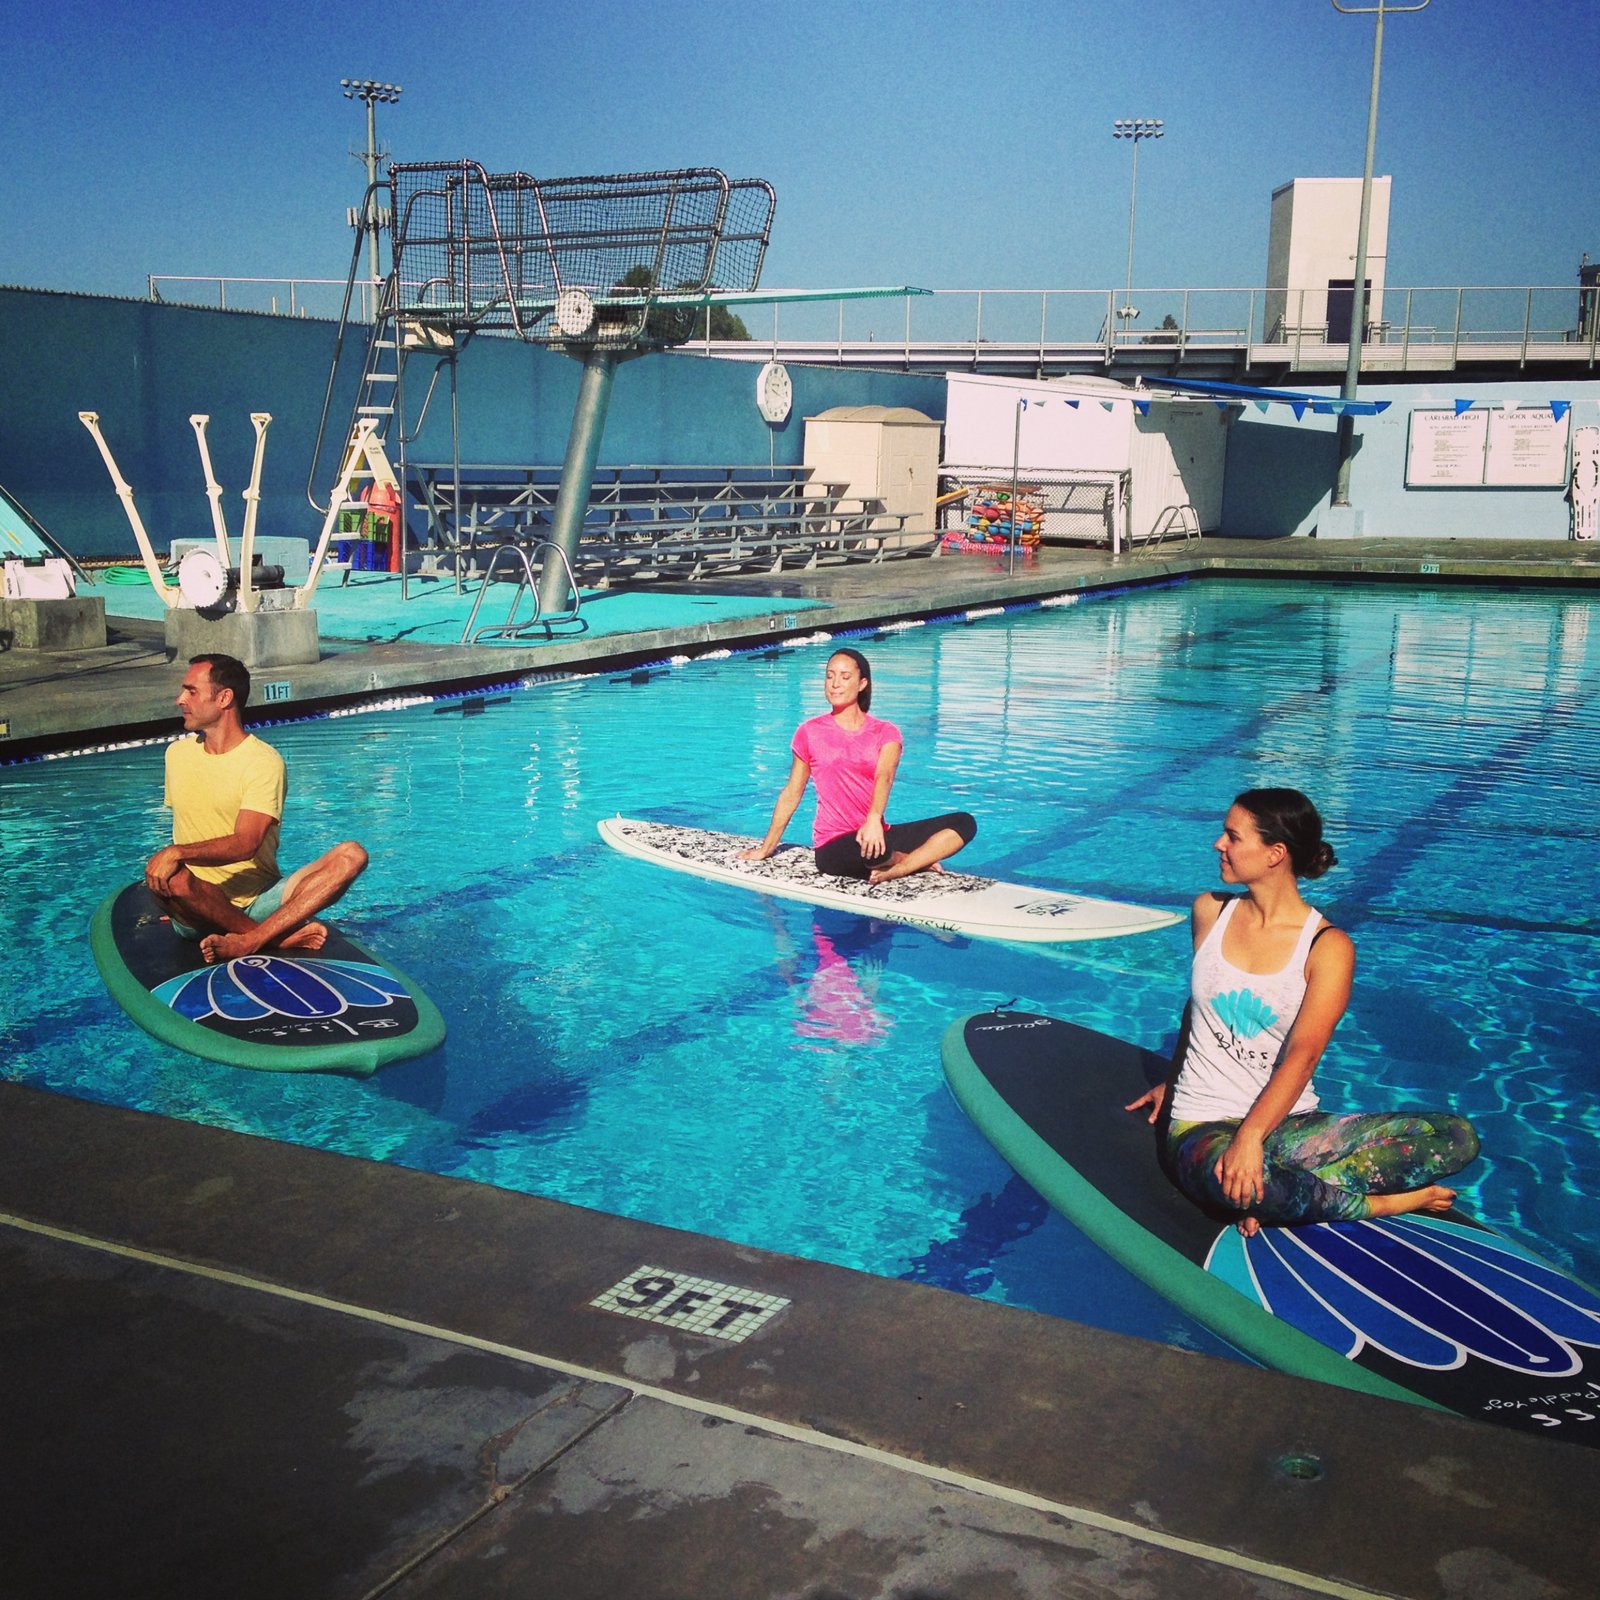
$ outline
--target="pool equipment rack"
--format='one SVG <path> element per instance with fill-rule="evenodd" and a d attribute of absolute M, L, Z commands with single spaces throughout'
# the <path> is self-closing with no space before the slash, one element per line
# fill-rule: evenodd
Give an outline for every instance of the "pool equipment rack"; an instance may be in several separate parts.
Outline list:
<path fill-rule="evenodd" d="M 101 427 L 98 412 L 84 410 L 77 414 L 97 447 L 129 521 L 146 575 L 167 611 L 188 607 L 212 615 L 210 607 L 249 615 L 265 610 L 301 609 L 308 604 L 314 585 L 310 583 L 294 593 L 291 606 L 278 605 L 263 596 L 283 591 L 282 568 L 261 568 L 254 552 L 267 433 L 273 418 L 269 412 L 250 413 L 255 438 L 250 479 L 243 493 L 246 506 L 236 562 L 223 505 L 224 490 L 215 475 L 207 434 L 209 414 L 191 414 L 189 421 L 195 435 L 212 521 L 216 553 L 193 549 L 184 561 L 190 572 L 196 571 L 195 556 L 204 567 L 204 593 L 197 596 L 193 582 L 181 574 L 177 589 L 166 583 L 163 568 L 136 504 L 133 489 L 122 474 Z"/>

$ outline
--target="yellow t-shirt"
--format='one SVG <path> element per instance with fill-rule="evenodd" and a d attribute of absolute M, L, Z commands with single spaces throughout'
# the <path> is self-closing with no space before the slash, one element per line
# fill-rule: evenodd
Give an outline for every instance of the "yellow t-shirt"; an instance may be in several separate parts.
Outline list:
<path fill-rule="evenodd" d="M 222 756 L 208 753 L 199 738 L 186 737 L 169 744 L 166 751 L 164 803 L 173 810 L 173 842 L 180 845 L 232 835 L 240 812 L 247 810 L 274 817 L 254 858 L 219 866 L 188 864 L 193 875 L 221 887 L 236 905 L 244 906 L 278 880 L 277 852 L 286 790 L 285 764 L 277 751 L 252 734 L 240 744 Z"/>

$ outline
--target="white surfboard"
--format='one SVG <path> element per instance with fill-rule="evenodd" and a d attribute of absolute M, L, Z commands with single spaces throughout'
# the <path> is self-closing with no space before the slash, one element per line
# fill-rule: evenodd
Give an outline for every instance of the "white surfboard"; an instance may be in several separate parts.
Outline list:
<path fill-rule="evenodd" d="M 598 823 L 601 838 L 618 851 L 669 869 L 781 897 L 975 937 L 1032 942 L 1064 942 L 1124 936 L 1168 927 L 1182 920 L 1182 913 L 1007 883 L 952 871 L 919 873 L 877 885 L 818 873 L 809 848 L 789 843 L 761 862 L 741 861 L 737 853 L 758 843 L 758 839 L 616 816 Z"/>

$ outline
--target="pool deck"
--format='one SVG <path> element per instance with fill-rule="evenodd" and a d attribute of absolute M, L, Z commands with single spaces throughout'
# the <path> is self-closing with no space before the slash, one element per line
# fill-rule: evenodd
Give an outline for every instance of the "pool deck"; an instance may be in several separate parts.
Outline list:
<path fill-rule="evenodd" d="M 1600 1453 L 902 1283 L 496 1189 L 0 1084 L 0 1348 L 7 1370 L 0 1593 L 10 1600 L 147 1593 L 308 1600 L 363 1596 L 758 1597 L 1213 1597 L 1382 1594 L 1429 1600 L 1552 1600 L 1593 1595 L 1599 1557 Z M 663 592 L 656 625 L 541 646 L 476 648 L 385 641 L 335 643 L 315 666 L 286 670 L 292 715 L 408 692 L 469 689 L 537 672 L 581 670 L 1203 570 L 1399 576 L 1588 586 L 1600 581 L 1600 552 L 1583 546 L 1477 541 L 1252 544 L 1212 540 L 1123 559 L 1057 552 L 1016 577 L 969 556 L 712 585 L 699 592 L 771 601 L 710 620 L 681 621 Z M 0 755 L 166 733 L 182 665 L 167 662 L 158 623 L 130 621 L 103 652 L 0 654 Z M 772 1295 L 788 1303 L 740 1343 L 595 1308 L 592 1301 L 645 1266 L 737 1296 Z"/>

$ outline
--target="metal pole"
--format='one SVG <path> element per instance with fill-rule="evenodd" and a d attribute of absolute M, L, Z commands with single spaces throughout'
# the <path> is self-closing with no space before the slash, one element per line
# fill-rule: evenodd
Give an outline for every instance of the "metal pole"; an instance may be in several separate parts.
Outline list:
<path fill-rule="evenodd" d="M 1140 140 L 1147 138 L 1160 138 L 1164 136 L 1164 121 L 1160 119 L 1136 118 L 1114 120 L 1114 138 L 1131 140 L 1133 147 L 1132 175 L 1130 187 L 1130 209 L 1125 294 L 1124 303 L 1118 314 L 1124 335 L 1132 318 L 1136 314 L 1131 297 L 1134 255 L 1136 209 L 1138 150 Z"/>
<path fill-rule="evenodd" d="M 461 513 L 461 465 L 458 374 L 458 353 L 453 349 L 449 358 L 452 438 L 452 511 L 455 534 L 454 561 L 456 592 L 459 597 L 463 592 L 463 561 L 461 553 L 462 518 Z M 403 562 L 402 571 L 406 570 Z"/>
<path fill-rule="evenodd" d="M 1348 14 L 1372 14 L 1376 15 L 1367 129 L 1345 377 L 1341 389 L 1341 397 L 1347 401 L 1357 398 L 1366 317 L 1366 277 L 1371 193 L 1377 129 L 1383 36 L 1386 12 L 1413 12 L 1425 9 L 1431 0 L 1409 5 L 1388 5 L 1382 0 L 1374 7 L 1350 7 L 1331 0 L 1335 10 Z M 1342 410 L 1337 422 L 1337 465 L 1332 505 L 1349 506 L 1349 489 L 1354 449 L 1354 418 Z"/>
<path fill-rule="evenodd" d="M 1013 465 L 1011 484 L 1010 522 L 1011 532 L 1008 542 L 1008 576 L 1014 576 L 1016 547 L 1018 536 L 1017 506 L 1020 450 L 1020 418 L 1028 403 L 1026 398 L 1019 397 L 1015 410 Z"/>
<path fill-rule="evenodd" d="M 376 287 L 379 277 L 379 253 L 377 220 L 373 210 L 373 197 L 377 174 L 375 99 L 369 96 L 366 100 L 367 141 L 365 155 L 367 190 L 365 225 L 368 231 L 369 277 L 374 286 L 374 295 L 376 301 Z"/>
<path fill-rule="evenodd" d="M 1130 188 L 1130 212 L 1124 306 L 1131 306 L 1135 235 L 1137 176 L 1139 137 L 1136 132 L 1133 136 L 1132 169 Z"/>
<path fill-rule="evenodd" d="M 369 280 L 373 299 L 370 308 L 365 308 L 371 321 L 379 320 L 380 284 L 379 234 L 381 230 L 381 216 L 375 200 L 378 165 L 383 153 L 378 148 L 376 140 L 375 106 L 380 101 L 387 104 L 396 103 L 403 91 L 402 86 L 371 80 L 342 79 L 341 86 L 345 97 L 361 99 L 366 109 L 366 146 L 363 154 L 367 185 L 357 226 L 368 235 Z"/>
<path fill-rule="evenodd" d="M 568 603 L 566 565 L 576 569 L 577 547 L 588 505 L 615 372 L 620 359 L 617 352 L 591 348 L 585 361 L 549 537 L 566 558 L 566 564 L 546 560 L 541 567 L 538 598 L 542 614 L 564 611 Z"/>

